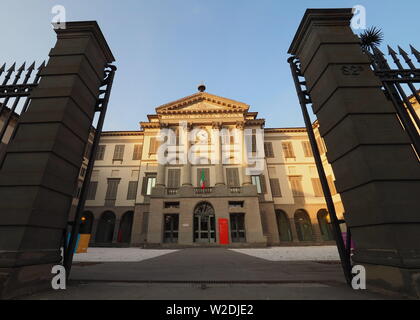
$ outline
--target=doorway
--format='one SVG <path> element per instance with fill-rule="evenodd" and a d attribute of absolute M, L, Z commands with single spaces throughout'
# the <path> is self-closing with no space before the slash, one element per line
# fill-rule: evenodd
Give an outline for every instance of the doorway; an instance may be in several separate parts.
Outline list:
<path fill-rule="evenodd" d="M 244 243 L 246 242 L 245 223 L 245 215 L 242 213 L 238 213 L 236 214 L 231 214 L 230 216 L 231 234 L 231 238 L 233 243 Z"/>
<path fill-rule="evenodd" d="M 216 222 L 214 210 L 211 204 L 207 202 L 203 202 L 198 205 L 194 211 L 194 243 L 202 243 L 204 244 L 209 243 L 216 243 Z"/>

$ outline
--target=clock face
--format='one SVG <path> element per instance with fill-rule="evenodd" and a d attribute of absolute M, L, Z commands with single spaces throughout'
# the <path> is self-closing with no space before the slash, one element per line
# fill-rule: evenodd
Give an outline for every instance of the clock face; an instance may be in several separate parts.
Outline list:
<path fill-rule="evenodd" d="M 197 134 L 197 138 L 198 138 L 200 142 L 207 142 L 208 140 L 208 135 L 207 131 L 203 130 L 200 130 Z"/>

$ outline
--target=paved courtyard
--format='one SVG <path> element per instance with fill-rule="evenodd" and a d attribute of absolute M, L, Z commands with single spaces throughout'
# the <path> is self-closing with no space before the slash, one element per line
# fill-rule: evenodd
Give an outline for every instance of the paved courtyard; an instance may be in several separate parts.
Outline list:
<path fill-rule="evenodd" d="M 139 299 L 146 300 L 153 299 L 174 300 L 197 299 L 245 300 L 250 299 L 378 299 L 387 298 L 375 294 L 354 291 L 346 286 L 339 262 L 334 259 L 327 261 L 272 261 L 256 257 L 236 251 L 216 248 L 188 249 L 174 251 L 162 251 L 161 255 L 151 251 L 147 253 L 153 258 L 132 262 L 108 262 L 80 261 L 75 263 L 67 290 L 43 293 L 27 298 L 32 299 Z"/>

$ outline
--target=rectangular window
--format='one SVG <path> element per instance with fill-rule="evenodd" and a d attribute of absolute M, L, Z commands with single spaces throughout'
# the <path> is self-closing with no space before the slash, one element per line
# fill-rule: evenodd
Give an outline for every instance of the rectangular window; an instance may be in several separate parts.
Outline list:
<path fill-rule="evenodd" d="M 233 243 L 241 243 L 246 242 L 245 221 L 245 216 L 242 212 L 238 214 L 230 214 L 231 239 Z"/>
<path fill-rule="evenodd" d="M 284 152 L 284 157 L 287 159 L 291 158 L 295 158 L 295 156 L 293 148 L 292 142 L 283 142 L 282 144 L 283 154 Z"/>
<path fill-rule="evenodd" d="M 264 144 L 265 154 L 266 158 L 273 158 L 275 157 L 273 149 L 273 143 L 271 142 L 265 142 Z"/>
<path fill-rule="evenodd" d="M 227 182 L 228 186 L 233 187 L 238 187 L 240 186 L 239 175 L 239 169 L 237 168 L 227 168 L 226 170 Z"/>
<path fill-rule="evenodd" d="M 302 177 L 300 176 L 291 176 L 293 177 L 289 177 L 292 190 L 294 198 L 295 197 L 303 197 L 304 195 L 302 183 Z"/>
<path fill-rule="evenodd" d="M 309 141 L 303 141 L 302 144 L 304 152 L 305 157 L 309 158 L 314 156 L 313 155 L 313 154 L 310 143 Z"/>
<path fill-rule="evenodd" d="M 265 181 L 265 176 L 263 175 L 259 175 L 261 176 L 252 176 L 251 178 L 253 186 L 254 184 L 257 188 L 258 195 L 259 194 L 266 194 L 267 191 Z"/>
<path fill-rule="evenodd" d="M 321 183 L 319 178 L 312 178 L 312 183 L 314 191 L 314 196 L 317 197 L 323 197 L 323 192 Z"/>
<path fill-rule="evenodd" d="M 336 195 L 337 194 L 337 190 L 336 189 L 335 183 L 332 176 L 331 175 L 327 177 L 328 184 L 332 195 Z"/>
<path fill-rule="evenodd" d="M 169 169 L 168 172 L 168 185 L 167 183 L 168 188 L 179 188 L 180 186 L 180 180 L 181 170 L 179 169 Z"/>
<path fill-rule="evenodd" d="M 177 243 L 178 241 L 179 229 L 179 215 L 177 214 L 170 214 L 164 216 L 164 233 L 163 237 L 165 243 Z"/>
<path fill-rule="evenodd" d="M 141 160 L 141 156 L 142 146 L 143 145 L 137 144 L 135 146 L 134 144 L 133 160 Z"/>
<path fill-rule="evenodd" d="M 105 145 L 99 145 L 97 150 L 96 159 L 97 160 L 101 161 L 105 159 L 104 158 L 106 147 Z"/>
<path fill-rule="evenodd" d="M 90 141 L 89 143 L 88 141 L 87 146 L 85 150 L 84 157 L 88 159 L 89 159 L 92 147 L 92 143 Z"/>
<path fill-rule="evenodd" d="M 82 167 L 80 173 L 80 177 L 84 178 L 86 174 L 86 168 L 84 167 Z"/>
<path fill-rule="evenodd" d="M 116 145 L 114 150 L 114 154 L 113 159 L 115 161 L 122 161 L 124 157 L 124 155 L 125 145 Z"/>
<path fill-rule="evenodd" d="M 105 200 L 116 200 L 117 198 L 117 194 L 119 183 L 120 183 L 120 179 L 108 179 L 108 183 Z"/>
<path fill-rule="evenodd" d="M 179 209 L 180 207 L 180 203 L 178 202 L 165 202 L 164 204 L 164 208 L 167 209 Z"/>
<path fill-rule="evenodd" d="M 154 155 L 157 154 L 158 147 L 158 143 L 156 138 L 151 138 L 150 141 L 149 149 L 149 153 L 150 155 Z"/>
<path fill-rule="evenodd" d="M 136 200 L 137 194 L 138 182 L 136 181 L 130 181 L 128 187 L 127 200 Z"/>
<path fill-rule="evenodd" d="M 88 191 L 87 196 L 87 200 L 95 200 L 97 191 L 98 183 L 99 182 L 90 182 Z"/>
<path fill-rule="evenodd" d="M 272 195 L 275 197 L 282 197 L 282 195 L 280 185 L 279 179 L 270 179 L 270 184 L 272 192 Z"/>
<path fill-rule="evenodd" d="M 229 201 L 229 207 L 232 208 L 244 208 L 244 201 Z"/>
<path fill-rule="evenodd" d="M 156 185 L 156 174 L 146 174 L 146 177 L 143 178 L 142 193 L 142 195 L 146 196 L 150 196 L 152 192 L 152 190 Z"/>

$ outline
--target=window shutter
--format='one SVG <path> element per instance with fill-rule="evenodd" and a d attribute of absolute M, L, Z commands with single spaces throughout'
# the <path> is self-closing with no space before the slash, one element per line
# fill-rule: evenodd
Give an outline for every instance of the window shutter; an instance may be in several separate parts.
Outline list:
<path fill-rule="evenodd" d="M 286 158 L 295 158 L 293 147 L 292 143 L 290 142 L 283 142 L 282 145 L 285 159 Z"/>
<path fill-rule="evenodd" d="M 147 188 L 148 178 L 147 176 L 143 178 L 142 186 L 142 190 L 141 193 L 144 197 L 145 196 L 147 192 Z"/>
<path fill-rule="evenodd" d="M 256 134 L 253 129 L 252 140 L 252 152 L 255 153 L 257 152 L 257 147 Z"/>
<path fill-rule="evenodd" d="M 120 180 L 118 179 L 108 179 L 108 186 L 106 196 L 106 200 L 116 200 L 117 196 L 118 187 Z"/>
<path fill-rule="evenodd" d="M 302 144 L 304 151 L 305 158 L 306 157 L 313 157 L 313 155 L 310 143 L 309 141 L 303 141 Z"/>
<path fill-rule="evenodd" d="M 270 184 L 272 191 L 272 195 L 275 197 L 280 197 L 282 196 L 280 186 L 280 184 L 278 179 L 270 179 Z"/>
<path fill-rule="evenodd" d="M 197 171 L 197 186 L 200 187 L 201 187 L 201 185 L 200 183 L 203 171 L 204 169 L 205 179 L 205 185 L 206 187 L 210 187 L 210 176 L 209 178 L 210 173 L 210 169 L 208 168 L 202 169 L 204 168 L 198 168 Z"/>
<path fill-rule="evenodd" d="M 116 145 L 114 151 L 114 155 L 113 160 L 123 160 L 124 154 L 125 145 Z"/>
<path fill-rule="evenodd" d="M 134 145 L 133 160 L 141 160 L 141 145 L 137 144 L 138 145 Z"/>
<path fill-rule="evenodd" d="M 99 145 L 97 150 L 96 159 L 97 160 L 104 160 L 105 148 L 107 146 L 103 145 Z"/>
<path fill-rule="evenodd" d="M 168 172 L 168 188 L 179 188 L 180 186 L 180 176 L 181 170 L 179 169 L 169 169 Z"/>
<path fill-rule="evenodd" d="M 274 158 L 274 155 L 273 146 L 272 142 L 267 142 L 265 143 L 264 144 L 265 152 L 265 156 L 268 158 Z"/>
<path fill-rule="evenodd" d="M 239 173 L 238 168 L 229 168 L 226 170 L 227 180 L 228 186 L 233 187 L 237 187 L 240 185 L 239 180 Z"/>
<path fill-rule="evenodd" d="M 267 193 L 267 189 L 265 177 L 264 175 L 260 175 L 260 180 L 262 193 L 265 194 Z"/>
<path fill-rule="evenodd" d="M 292 189 L 293 195 L 295 197 L 300 197 L 304 196 L 304 194 L 301 181 L 303 179 L 300 177 L 290 177 L 290 181 Z"/>
<path fill-rule="evenodd" d="M 98 185 L 98 182 L 90 182 L 87 196 L 87 200 L 95 200 L 96 196 L 97 189 Z"/>
<path fill-rule="evenodd" d="M 149 154 L 156 154 L 157 152 L 157 142 L 156 138 L 152 138 L 150 139 Z"/>
<path fill-rule="evenodd" d="M 323 197 L 323 192 L 321 183 L 319 178 L 312 178 L 312 184 L 314 189 L 314 193 L 315 197 Z"/>
<path fill-rule="evenodd" d="M 137 181 L 130 181 L 128 186 L 127 199 L 128 200 L 136 200 L 137 193 L 137 189 L 138 183 Z"/>

